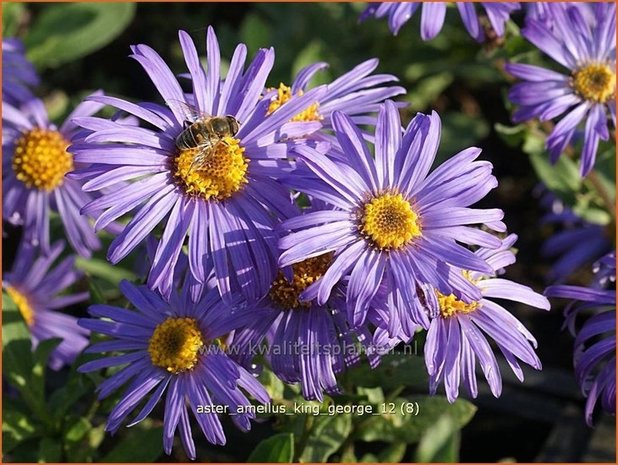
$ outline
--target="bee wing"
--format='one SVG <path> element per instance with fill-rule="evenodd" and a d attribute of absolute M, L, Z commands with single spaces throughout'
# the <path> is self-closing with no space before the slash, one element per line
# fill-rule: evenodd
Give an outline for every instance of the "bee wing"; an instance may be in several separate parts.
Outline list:
<path fill-rule="evenodd" d="M 185 115 L 185 120 L 193 122 L 202 117 L 207 117 L 211 115 L 199 111 L 199 109 L 194 105 L 190 103 L 172 99 L 166 100 L 166 103 L 169 107 L 174 109 Z"/>
<path fill-rule="evenodd" d="M 209 156 L 217 149 L 218 145 L 224 143 L 221 139 L 220 139 L 213 143 L 209 140 L 205 141 L 196 148 L 197 152 L 194 157 L 191 164 L 190 169 L 194 169 L 198 171 L 208 168 L 209 160 Z"/>

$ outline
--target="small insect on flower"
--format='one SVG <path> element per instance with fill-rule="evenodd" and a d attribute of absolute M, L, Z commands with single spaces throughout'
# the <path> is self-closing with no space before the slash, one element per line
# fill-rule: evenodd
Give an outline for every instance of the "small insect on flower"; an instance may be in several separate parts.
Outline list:
<path fill-rule="evenodd" d="M 220 117 L 221 116 L 198 115 L 197 117 L 190 120 L 185 121 L 186 128 L 176 137 L 176 146 L 181 151 L 188 151 L 195 149 L 195 157 L 193 161 L 192 168 L 201 169 L 207 169 L 212 167 L 213 161 L 217 160 L 216 153 L 219 144 L 228 144 L 227 139 L 231 139 L 238 133 L 239 127 L 238 121 L 231 115 Z"/>
<path fill-rule="evenodd" d="M 48 365 L 56 371 L 66 364 L 72 363 L 76 357 L 88 344 L 89 331 L 77 325 L 77 318 L 59 311 L 73 304 L 88 300 L 88 292 L 66 295 L 61 293 L 81 278 L 81 273 L 74 268 L 74 257 L 67 257 L 54 267 L 53 265 L 64 249 L 64 244 L 61 240 L 52 245 L 48 255 L 41 255 L 40 250 L 32 246 L 26 241 L 21 241 L 11 272 L 4 273 L 2 285 L 19 310 L 31 333 L 33 348 L 42 340 L 61 337 L 62 341 L 51 354 Z"/>
<path fill-rule="evenodd" d="M 114 97 L 102 97 L 94 99 L 135 115 L 151 128 L 123 128 L 109 120 L 82 118 L 77 123 L 93 132 L 82 143 L 74 144 L 70 149 L 77 161 L 95 164 L 75 174 L 86 181 L 83 186 L 85 191 L 103 191 L 103 195 L 84 207 L 84 212 L 96 217 L 95 229 L 100 229 L 123 215 L 131 214 L 131 219 L 110 245 L 107 259 L 116 264 L 137 247 L 161 224 L 163 228 L 148 276 L 148 286 L 159 290 L 165 298 L 172 293 L 174 271 L 186 240 L 191 273 L 202 284 L 206 279 L 204 262 L 212 259 L 219 293 L 228 301 L 236 288 L 249 300 L 255 302 L 265 295 L 276 274 L 277 240 L 276 230 L 281 218 L 293 214 L 288 191 L 279 181 L 279 177 L 293 168 L 293 162 L 289 158 L 289 140 L 319 129 L 320 123 L 287 125 L 293 116 L 304 110 L 323 94 L 324 88 L 313 89 L 302 96 L 295 96 L 285 105 L 268 115 L 269 101 L 261 96 L 274 61 L 274 49 L 260 49 L 249 65 L 245 67 L 247 51 L 245 44 L 238 44 L 225 79 L 221 79 L 221 59 L 219 45 L 213 29 L 209 27 L 206 35 L 207 69 L 201 64 L 194 42 L 186 32 L 179 31 L 180 44 L 190 75 L 193 91 L 185 94 L 174 74 L 160 56 L 147 45 L 134 45 L 132 56 L 145 70 L 164 100 L 165 106 L 152 103 L 137 104 Z"/>

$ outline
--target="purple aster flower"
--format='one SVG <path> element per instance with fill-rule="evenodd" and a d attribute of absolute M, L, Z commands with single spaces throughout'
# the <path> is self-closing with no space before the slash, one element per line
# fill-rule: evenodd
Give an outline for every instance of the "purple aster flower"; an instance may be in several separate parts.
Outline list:
<path fill-rule="evenodd" d="M 389 98 L 405 93 L 405 88 L 398 86 L 377 86 L 399 80 L 395 76 L 388 74 L 371 74 L 378 66 L 379 60 L 374 58 L 364 62 L 327 85 L 325 94 L 302 112 L 294 116 L 293 121 L 320 121 L 324 128 L 332 128 L 331 116 L 334 111 L 340 111 L 351 116 L 355 124 L 375 124 L 375 118 L 368 115 L 378 111 L 380 103 Z M 307 66 L 298 72 L 290 87 L 281 83 L 277 89 L 267 89 L 264 97 L 273 99 L 268 112 L 273 111 L 290 100 L 291 96 L 304 94 L 310 81 L 317 72 L 329 66 L 326 62 L 319 62 Z"/>
<path fill-rule="evenodd" d="M 204 262 L 209 256 L 213 260 L 218 290 L 229 301 L 232 288 L 239 288 L 249 300 L 256 301 L 266 293 L 276 274 L 277 238 L 274 232 L 279 217 L 293 214 L 288 191 L 276 179 L 294 165 L 288 159 L 289 142 L 279 142 L 301 136 L 320 127 L 319 123 L 288 122 L 322 96 L 323 88 L 313 89 L 269 115 L 270 101 L 261 96 L 274 61 L 274 49 L 260 49 L 248 68 L 244 69 L 247 50 L 244 44 L 237 45 L 225 80 L 221 80 L 219 46 L 213 29 L 209 27 L 207 37 L 207 71 L 202 67 L 194 43 L 186 32 L 179 32 L 180 42 L 193 85 L 193 93 L 186 96 L 174 75 L 159 55 L 147 45 L 134 45 L 132 57 L 141 64 L 168 106 L 149 103 L 132 103 L 115 97 L 94 97 L 94 101 L 107 104 L 132 114 L 148 124 L 148 128 L 125 128 L 104 119 L 79 117 L 77 123 L 93 132 L 83 142 L 70 147 L 76 161 L 93 164 L 74 175 L 86 181 L 83 186 L 85 192 L 117 187 L 84 207 L 83 212 L 97 216 L 95 228 L 100 229 L 126 213 L 137 210 L 122 232 L 112 241 L 107 258 L 115 264 L 125 257 L 167 218 L 148 278 L 148 285 L 167 297 L 171 293 L 174 269 L 187 234 L 190 271 L 200 283 L 206 279 Z M 196 118 L 188 110 L 188 102 L 196 105 L 199 115 L 230 116 L 238 123 L 238 133 L 226 137 L 210 151 L 208 162 L 194 170 L 197 148 L 178 148 L 176 139 Z"/>
<path fill-rule="evenodd" d="M 452 294 L 446 295 L 437 290 L 426 302 L 432 317 L 424 349 L 425 361 L 430 377 L 430 392 L 435 395 L 438 385 L 443 382 L 449 402 L 454 402 L 459 394 L 459 387 L 462 382 L 471 397 L 476 398 L 478 392 L 475 368 L 477 359 L 494 396 L 500 397 L 502 386 L 500 370 L 495 356 L 486 337 L 492 338 L 519 380 L 523 382 L 523 374 L 518 359 L 540 371 L 541 363 L 534 351 L 537 345 L 535 338 L 508 310 L 492 300 L 496 298 L 519 302 L 548 311 L 550 307 L 548 300 L 528 287 L 502 278 L 497 277 L 503 268 L 515 262 L 515 255 L 509 250 L 517 239 L 517 235 L 511 234 L 504 241 L 501 247 L 495 249 L 479 248 L 475 253 L 490 265 L 493 273 L 463 271 L 464 276 L 480 290 L 481 298 L 472 302 L 464 302 Z"/>
<path fill-rule="evenodd" d="M 596 7 L 597 3 L 569 2 L 525 2 L 526 12 L 526 23 L 530 20 L 540 21 L 542 23 L 549 29 L 553 29 L 557 18 L 553 16 L 549 5 L 553 4 L 557 7 L 565 9 L 572 7 L 579 8 L 585 20 L 591 24 L 595 24 L 596 20 L 594 11 Z"/>
<path fill-rule="evenodd" d="M 397 34 L 402 26 L 408 21 L 420 6 L 421 10 L 421 37 L 424 41 L 431 40 L 439 34 L 443 26 L 447 8 L 448 2 L 372 2 L 361 15 L 361 21 L 371 16 L 378 18 L 388 17 L 388 24 L 392 34 Z M 512 12 L 521 8 L 518 2 L 479 2 L 485 12 L 489 25 L 499 37 L 504 36 L 505 26 Z M 457 8 L 466 29 L 471 36 L 479 42 L 484 41 L 486 36 L 483 21 L 477 14 L 474 3 L 454 2 Z"/>
<path fill-rule="evenodd" d="M 91 251 L 100 248 L 100 243 L 87 218 L 81 216 L 80 210 L 91 198 L 90 194 L 83 193 L 78 182 L 64 176 L 74 168 L 74 158 L 67 150 L 71 140 L 82 131 L 72 122 L 73 118 L 94 114 L 102 108 L 102 103 L 86 102 L 79 104 L 59 128 L 50 122 L 43 103 L 38 99 L 32 99 L 18 108 L 4 102 L 2 111 L 3 125 L 3 172 L 2 179 L 3 201 L 3 218 L 12 224 L 24 226 L 24 240 L 40 247 L 45 254 L 49 251 L 49 217 L 51 211 L 58 213 L 62 221 L 69 243 L 76 252 L 85 257 L 91 256 Z"/>
<path fill-rule="evenodd" d="M 34 349 L 40 341 L 60 337 L 62 341 L 52 352 L 48 363 L 52 369 L 59 370 L 63 365 L 72 363 L 77 356 L 89 343 L 88 336 L 90 332 L 77 325 L 77 318 L 57 311 L 71 305 L 87 300 L 89 296 L 87 292 L 75 294 L 60 294 L 82 277 L 74 267 L 74 257 L 67 257 L 54 267 L 53 265 L 64 249 L 63 241 L 56 242 L 51 248 L 48 255 L 38 255 L 39 249 L 32 247 L 27 241 L 22 241 L 19 247 L 11 271 L 4 274 L 2 285 L 4 289 L 16 305 L 30 331 Z"/>
<path fill-rule="evenodd" d="M 363 326 L 353 329 L 348 324 L 345 313 L 345 293 L 334 290 L 329 300 L 324 305 L 299 300 L 300 293 L 325 273 L 332 260 L 332 254 L 326 254 L 305 260 L 292 266 L 291 276 L 282 270 L 274 281 L 268 294 L 258 306 L 265 311 L 261 319 L 256 319 L 244 329 L 234 334 L 232 345 L 244 365 L 250 363 L 255 355 L 261 354 L 260 347 L 267 347 L 267 358 L 274 373 L 286 383 L 300 383 L 303 396 L 309 400 L 323 400 L 323 391 L 333 395 L 341 392 L 335 375 L 361 360 L 361 352 L 366 353 L 372 368 L 380 361 L 374 349 L 370 332 Z"/>
<path fill-rule="evenodd" d="M 575 373 L 583 393 L 587 398 L 585 413 L 587 423 L 591 425 L 595 407 L 599 399 L 603 410 L 615 416 L 616 410 L 616 293 L 615 285 L 616 256 L 614 251 L 602 258 L 596 268 L 597 277 L 591 287 L 586 287 L 563 285 L 550 286 L 546 291 L 547 296 L 565 298 L 575 301 L 566 310 L 567 324 L 574 330 L 576 317 L 581 314 L 593 311 L 593 316 L 589 317 L 577 332 L 574 347 L 574 355 Z"/>
<path fill-rule="evenodd" d="M 164 450 L 167 454 L 171 453 L 175 432 L 177 428 L 186 453 L 193 460 L 196 455 L 190 424 L 189 410 L 193 412 L 199 426 L 208 441 L 220 445 L 225 444 L 226 438 L 218 415 L 208 409 L 214 405 L 226 405 L 232 420 L 241 430 L 248 431 L 255 413 L 245 392 L 263 404 L 271 401 L 265 390 L 254 377 L 226 354 L 219 339 L 260 316 L 254 309 L 233 302 L 234 307 L 223 303 L 216 288 L 210 291 L 197 303 L 193 304 L 187 284 L 178 292 L 172 292 L 169 303 L 145 286 L 135 286 L 125 281 L 119 287 L 136 310 L 103 305 L 92 305 L 88 311 L 95 318 L 78 320 L 81 326 L 112 338 L 95 344 L 85 350 L 92 353 L 121 352 L 82 365 L 78 371 L 88 372 L 110 367 L 125 366 L 98 385 L 99 398 L 103 399 L 127 384 L 119 402 L 111 412 L 105 429 L 114 433 L 142 401 L 146 400 L 138 414 L 130 421 L 129 426 L 139 423 L 149 415 L 165 394 L 163 437 Z"/>
<path fill-rule="evenodd" d="M 428 317 L 417 295 L 417 284 L 433 283 L 445 294 L 456 292 L 469 301 L 481 298 L 478 288 L 450 269 L 450 265 L 477 271 L 491 272 L 490 266 L 481 258 L 458 243 L 498 247 L 501 243 L 495 236 L 470 225 L 485 225 L 491 229 L 504 231 L 503 212 L 498 209 L 479 210 L 467 207 L 483 198 L 498 183 L 491 173 L 492 163 L 476 160 L 481 149 L 469 148 L 454 156 L 430 174 L 440 140 L 440 118 L 435 112 L 430 116 L 418 113 L 404 132 L 396 106 L 388 99 L 379 112 L 375 136 L 375 159 L 359 130 L 346 115 L 336 112 L 333 116 L 333 124 L 340 151 L 347 156 L 347 163 L 336 157 L 325 156 L 308 147 L 298 147 L 298 154 L 316 178 L 290 176 L 289 183 L 295 188 L 338 209 L 313 212 L 285 221 L 281 227 L 293 231 L 279 241 L 283 251 L 278 264 L 283 267 L 329 252 L 335 252 L 334 260 L 324 275 L 301 294 L 303 300 L 317 299 L 318 306 L 326 303 L 334 286 L 350 273 L 346 296 L 350 324 L 358 326 L 364 323 L 369 305 L 383 282 L 389 309 L 389 334 L 405 331 L 411 338 L 418 324 L 428 328 Z"/>
<path fill-rule="evenodd" d="M 593 169 L 599 140 L 609 140 L 608 111 L 615 127 L 615 100 L 616 8 L 614 3 L 599 3 L 594 10 L 594 23 L 586 20 L 582 8 L 572 6 L 566 7 L 552 4 L 546 5 L 554 20 L 554 27 L 550 28 L 540 20 L 530 19 L 522 32 L 523 36 L 569 71 L 568 75 L 533 65 L 513 63 L 506 64 L 507 71 L 524 81 L 514 85 L 509 94 L 510 101 L 520 106 L 513 116 L 513 121 L 520 122 L 538 117 L 542 121 L 551 120 L 561 115 L 566 114 L 556 125 L 545 142 L 554 163 L 574 138 L 579 127 L 583 125 L 583 146 L 581 155 L 580 172 L 583 177 Z"/>
<path fill-rule="evenodd" d="M 8 103 L 12 105 L 18 105 L 33 98 L 31 87 L 38 85 L 39 78 L 32 64 L 26 58 L 24 54 L 25 51 L 22 42 L 16 38 L 5 38 L 2 42 L 2 67 L 4 76 L 2 80 L 2 97 L 3 103 Z"/>
<path fill-rule="evenodd" d="M 575 272 L 592 263 L 611 250 L 612 246 L 606 230 L 603 226 L 589 223 L 578 216 L 559 199 L 547 190 L 541 198 L 540 202 L 547 212 L 541 219 L 541 224 L 550 224 L 561 228 L 543 243 L 542 254 L 548 257 L 553 257 L 555 261 L 548 275 L 548 280 L 556 282 L 562 282 Z"/>

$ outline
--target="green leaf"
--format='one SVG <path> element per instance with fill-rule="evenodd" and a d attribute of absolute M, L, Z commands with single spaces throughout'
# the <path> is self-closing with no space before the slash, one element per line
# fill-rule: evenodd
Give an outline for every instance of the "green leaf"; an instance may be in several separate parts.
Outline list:
<path fill-rule="evenodd" d="M 39 445 L 39 463 L 49 463 L 60 462 L 62 457 L 62 449 L 61 444 L 58 440 L 48 437 L 44 437 L 41 441 Z"/>
<path fill-rule="evenodd" d="M 288 463 L 293 461 L 294 455 L 294 435 L 290 433 L 281 433 L 273 436 L 262 441 L 258 445 L 253 451 L 247 461 L 248 462 L 279 463 Z"/>
<path fill-rule="evenodd" d="M 362 387 L 357 387 L 358 394 L 362 396 L 367 398 L 368 403 L 374 404 L 378 404 L 384 402 L 384 393 L 381 387 L 370 388 Z"/>
<path fill-rule="evenodd" d="M 39 433 L 38 427 L 33 420 L 33 416 L 27 412 L 13 399 L 3 396 L 2 421 L 2 438 L 3 442 L 2 447 L 4 454 L 10 452 L 22 442 L 26 440 L 37 436 Z"/>
<path fill-rule="evenodd" d="M 407 449 L 407 444 L 400 442 L 395 443 L 391 444 L 378 453 L 377 461 L 381 463 L 387 463 L 400 462 L 403 460 L 405 453 Z"/>
<path fill-rule="evenodd" d="M 33 364 L 30 377 L 29 387 L 37 398 L 41 403 L 45 403 L 45 372 L 49 358 L 53 350 L 62 342 L 62 338 L 53 338 L 41 341 L 40 341 L 33 353 L 32 356 L 34 364 Z"/>
<path fill-rule="evenodd" d="M 400 442 L 390 444 L 376 454 L 377 453 L 369 453 L 362 456 L 359 462 L 370 463 L 394 463 L 401 462 L 407 449 L 407 444 Z"/>
<path fill-rule="evenodd" d="M 131 281 L 137 280 L 137 276 L 131 271 L 115 265 L 112 265 L 105 260 L 93 258 L 91 259 L 86 259 L 81 257 L 77 257 L 75 263 L 76 268 L 80 269 L 88 274 L 102 279 L 112 284 L 117 285 L 124 279 Z"/>
<path fill-rule="evenodd" d="M 460 436 L 458 424 L 452 416 L 448 415 L 442 415 L 435 424 L 429 427 L 421 439 L 416 450 L 415 462 L 445 462 L 452 463 L 458 461 Z"/>
<path fill-rule="evenodd" d="M 61 420 L 65 415 L 70 407 L 74 405 L 79 400 L 87 393 L 93 391 L 93 385 L 87 377 L 79 376 L 71 377 L 66 384 L 52 393 L 48 401 L 48 405 L 54 417 Z"/>
<path fill-rule="evenodd" d="M 19 310 L 11 298 L 3 292 L 2 297 L 3 307 L 2 311 L 3 319 L 2 325 L 3 363 L 3 373 L 6 377 L 9 383 L 21 390 L 27 389 L 28 380 L 30 379 L 30 373 L 32 366 L 31 340 L 30 333 Z"/>
<path fill-rule="evenodd" d="M 324 416 L 316 417 L 312 428 L 307 438 L 303 451 L 299 458 L 299 462 L 326 462 L 331 455 L 337 452 L 349 435 L 352 429 L 352 420 L 350 415 L 343 414 L 331 416 Z"/>
<path fill-rule="evenodd" d="M 401 386 L 414 387 L 425 389 L 427 385 L 428 379 L 427 373 L 423 359 L 417 356 L 408 354 L 395 353 L 384 355 L 379 365 L 374 370 L 366 363 L 350 369 L 346 374 L 346 381 L 354 385 L 369 388 L 380 387 L 384 390 L 390 390 Z"/>
<path fill-rule="evenodd" d="M 470 421 L 477 408 L 470 402 L 460 399 L 451 405 L 445 397 L 415 396 L 413 397 L 396 399 L 392 409 L 388 406 L 381 415 L 372 417 L 359 425 L 355 433 L 356 438 L 369 442 L 375 441 L 415 443 L 419 441 L 427 430 L 443 415 L 448 415 L 453 418 L 459 429 Z M 406 413 L 409 407 L 415 403 L 418 405 L 418 414 Z"/>
<path fill-rule="evenodd" d="M 256 53 L 259 48 L 265 48 L 270 47 L 272 41 L 269 27 L 259 15 L 254 13 L 249 13 L 244 19 L 239 32 L 241 42 L 247 44 L 249 54 L 252 55 Z"/>
<path fill-rule="evenodd" d="M 96 279 L 89 279 L 88 284 L 90 296 L 90 300 L 92 304 L 105 304 L 106 302 L 105 298 L 101 289 L 99 285 L 96 281 Z"/>
<path fill-rule="evenodd" d="M 92 427 L 91 423 L 84 417 L 80 417 L 66 429 L 64 434 L 65 440 L 69 443 L 74 443 L 80 441 L 87 433 Z"/>
<path fill-rule="evenodd" d="M 152 422 L 143 421 L 138 426 L 131 428 L 121 442 L 116 445 L 110 452 L 101 459 L 101 462 L 153 462 L 163 453 L 162 444 L 162 427 L 152 427 Z"/>
<path fill-rule="evenodd" d="M 54 90 L 44 97 L 44 102 L 50 121 L 58 121 L 69 112 L 70 99 L 64 91 L 58 90 Z"/>
<path fill-rule="evenodd" d="M 526 126 L 522 124 L 515 126 L 509 126 L 498 123 L 494 124 L 494 129 L 504 142 L 511 147 L 518 147 L 522 143 L 525 138 Z"/>
<path fill-rule="evenodd" d="M 569 205 L 573 205 L 573 195 L 581 189 L 581 180 L 576 163 L 572 160 L 565 156 L 561 156 L 553 166 L 549 160 L 548 156 L 545 152 L 533 153 L 529 152 L 530 160 L 533 167 L 538 176 L 547 188 Z"/>
<path fill-rule="evenodd" d="M 578 198 L 578 202 L 574 205 L 572 209 L 575 214 L 587 222 L 590 223 L 604 226 L 609 224 L 612 220 L 611 214 L 604 209 L 590 204 L 589 202 L 582 202 L 580 203 Z"/>
<path fill-rule="evenodd" d="M 410 109 L 416 111 L 422 111 L 429 107 L 445 90 L 454 80 L 452 73 L 448 72 L 441 72 L 443 73 L 433 74 L 428 76 L 415 83 L 405 98 L 411 104 Z"/>
<path fill-rule="evenodd" d="M 306 45 L 297 55 L 292 65 L 292 72 L 294 76 L 304 67 L 320 61 L 324 61 L 324 46 L 323 42 L 317 40 L 313 40 Z M 315 74 L 311 82 L 315 86 L 327 83 L 331 80 L 329 69 L 325 69 Z"/>
<path fill-rule="evenodd" d="M 261 373 L 259 377 L 260 382 L 264 387 L 267 391 L 270 396 L 274 401 L 282 399 L 284 395 L 284 391 L 285 387 L 283 383 L 270 369 L 264 368 Z"/>
<path fill-rule="evenodd" d="M 105 435 L 104 424 L 94 427 L 90 421 L 84 417 L 74 417 L 73 421 L 68 423 L 63 435 L 66 456 L 69 462 L 92 462 L 101 443 Z"/>
<path fill-rule="evenodd" d="M 83 57 L 105 46 L 118 36 L 131 22 L 135 13 L 135 3 L 74 3 L 72 4 L 55 4 L 46 6 L 33 23 L 29 33 L 25 40 L 28 51 L 28 57 L 38 68 L 55 67 Z"/>
<path fill-rule="evenodd" d="M 441 146 L 440 144 L 438 155 L 435 163 L 441 163 L 467 147 L 474 146 L 478 146 L 480 141 L 486 137 L 489 133 L 490 128 L 485 120 L 478 117 L 473 117 L 457 112 L 446 112 L 442 117 Z"/>
<path fill-rule="evenodd" d="M 70 432 L 71 437 L 80 438 L 72 442 L 66 442 L 65 451 L 68 462 L 93 462 L 97 451 L 105 436 L 105 423 L 93 428 L 88 421 L 88 426 L 83 434 L 78 430 L 79 426 L 75 425 L 73 427 L 74 431 Z M 86 426 L 85 422 L 82 427 Z"/>
<path fill-rule="evenodd" d="M 3 3 L 2 12 L 2 16 L 3 38 L 11 37 L 16 35 L 25 15 L 27 11 L 24 3 L 11 2 Z"/>

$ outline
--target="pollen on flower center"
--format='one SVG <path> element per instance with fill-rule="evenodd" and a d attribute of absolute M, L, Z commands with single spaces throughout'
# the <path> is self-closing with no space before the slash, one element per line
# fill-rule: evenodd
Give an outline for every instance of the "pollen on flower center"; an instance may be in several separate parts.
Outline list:
<path fill-rule="evenodd" d="M 225 137 L 206 153 L 199 153 L 203 149 L 195 148 L 181 150 L 175 159 L 173 171 L 176 181 L 184 190 L 187 195 L 200 197 L 206 200 L 214 199 L 223 200 L 240 190 L 247 181 L 248 160 L 244 156 L 244 147 L 239 145 L 239 140 L 232 137 Z"/>
<path fill-rule="evenodd" d="M 277 90 L 277 96 L 272 99 L 268 109 L 268 114 L 272 113 L 290 100 L 292 96 L 291 88 L 282 83 L 281 82 Z M 319 103 L 315 102 L 304 110 L 293 117 L 290 121 L 297 122 L 302 122 L 319 121 L 323 119 L 323 117 L 319 112 Z M 301 90 L 296 93 L 299 96 L 303 95 L 303 91 Z M 269 91 L 275 90 L 272 87 Z"/>
<path fill-rule="evenodd" d="M 460 313 L 467 314 L 476 311 L 480 306 L 479 302 L 475 302 L 467 303 L 458 299 L 454 294 L 445 295 L 437 291 L 436 292 L 440 309 L 440 315 L 444 318 L 448 318 Z"/>
<path fill-rule="evenodd" d="M 176 374 L 193 369 L 197 362 L 200 350 L 204 345 L 202 334 L 195 319 L 191 318 L 170 317 L 156 327 L 150 339 L 148 349 L 152 363 L 156 366 L 163 368 L 169 372 Z"/>
<path fill-rule="evenodd" d="M 31 306 L 27 297 L 16 289 L 14 287 L 8 286 L 6 290 L 8 294 L 11 298 L 17 307 L 25 321 L 28 326 L 32 326 L 34 322 L 34 312 Z"/>
<path fill-rule="evenodd" d="M 48 191 L 52 191 L 63 183 L 65 174 L 73 169 L 73 157 L 66 150 L 70 143 L 57 131 L 35 128 L 25 133 L 17 139 L 12 162 L 12 168 L 18 180 L 24 183 L 28 187 Z"/>
<path fill-rule="evenodd" d="M 290 310 L 304 308 L 309 308 L 310 303 L 299 301 L 299 296 L 307 287 L 315 282 L 324 275 L 332 260 L 332 254 L 328 253 L 317 257 L 310 258 L 299 263 L 292 265 L 293 273 L 293 278 L 291 282 L 286 279 L 281 271 L 272 284 L 269 295 L 272 302 L 283 309 Z"/>
<path fill-rule="evenodd" d="M 610 99 L 615 93 L 616 81 L 616 75 L 612 68 L 606 64 L 600 63 L 594 63 L 585 66 L 574 72 L 572 78 L 572 87 L 580 96 L 587 100 L 599 103 L 604 103 Z"/>
<path fill-rule="evenodd" d="M 400 194 L 387 193 L 376 197 L 366 203 L 362 209 L 360 227 L 361 232 L 370 241 L 380 249 L 397 249 L 407 244 L 415 238 L 421 235 L 421 229 L 417 214 L 413 209 L 409 201 Z"/>
<path fill-rule="evenodd" d="M 451 317 L 459 313 L 467 314 L 475 311 L 482 305 L 478 302 L 467 303 L 458 299 L 454 294 L 445 295 L 436 290 L 436 292 L 440 309 L 440 313 L 443 318 Z M 466 279 L 474 284 L 475 284 L 479 281 L 471 277 L 471 273 L 465 269 L 462 274 Z"/>

